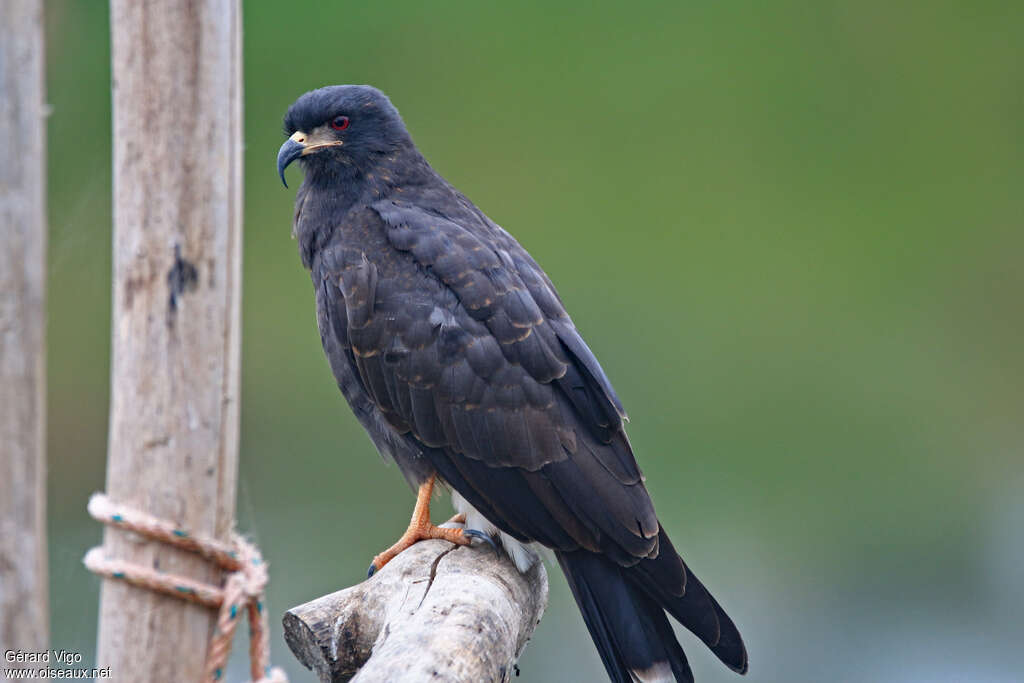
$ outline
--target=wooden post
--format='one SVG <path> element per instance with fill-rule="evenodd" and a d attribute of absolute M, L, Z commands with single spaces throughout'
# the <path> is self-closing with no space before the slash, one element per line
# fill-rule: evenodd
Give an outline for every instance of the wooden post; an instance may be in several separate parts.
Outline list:
<path fill-rule="evenodd" d="M 237 475 L 241 266 L 242 152 L 241 8 L 239 0 L 111 0 L 113 83 L 114 260 L 112 388 L 106 492 L 113 500 L 173 521 L 195 532 L 226 540 L 233 525 Z M 114 581 L 103 581 L 97 665 L 110 667 L 114 680 L 200 681 L 215 614 L 210 610 Z M 108 527 L 104 537 L 104 552 L 111 557 L 210 582 L 218 573 L 197 557 Z"/>
<path fill-rule="evenodd" d="M 285 638 L 294 655 L 307 667 L 315 671 L 322 682 L 380 683 L 433 680 L 466 683 L 509 681 L 516 673 L 516 663 L 548 603 L 547 574 L 541 562 L 522 575 L 504 554 L 497 555 L 484 547 L 463 548 L 441 541 L 422 541 L 402 553 L 368 581 L 290 609 L 284 617 Z"/>
<path fill-rule="evenodd" d="M 46 530 L 45 374 L 46 172 L 43 29 L 41 0 L 6 0 L 0 3 L 0 149 L 5 150 L 0 168 L 0 480 L 3 490 L 0 500 L 0 657 L 6 650 L 44 651 L 48 646 L 48 590 Z M 23 666 L 0 659 L 0 666 L 15 668 Z"/>

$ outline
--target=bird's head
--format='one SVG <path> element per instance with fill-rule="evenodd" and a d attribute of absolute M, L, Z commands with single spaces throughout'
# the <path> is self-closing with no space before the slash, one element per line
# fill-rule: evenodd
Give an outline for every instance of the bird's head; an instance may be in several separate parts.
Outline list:
<path fill-rule="evenodd" d="M 301 160 L 307 175 L 335 171 L 334 176 L 344 169 L 372 167 L 375 157 L 389 154 L 402 147 L 411 144 L 411 139 L 398 112 L 385 95 L 374 87 L 363 85 L 340 85 L 325 87 L 305 93 L 290 106 L 284 119 L 285 134 L 289 137 L 280 148 L 277 160 L 278 173 L 287 188 L 283 171 L 296 159 Z"/>

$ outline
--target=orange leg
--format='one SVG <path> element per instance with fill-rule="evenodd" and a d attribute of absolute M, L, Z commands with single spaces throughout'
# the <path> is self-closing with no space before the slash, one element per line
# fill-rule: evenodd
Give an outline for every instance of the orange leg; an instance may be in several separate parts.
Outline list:
<path fill-rule="evenodd" d="M 472 534 L 465 534 L 462 528 L 443 528 L 433 525 L 430 521 L 430 514 L 429 505 L 436 477 L 432 474 L 429 479 L 420 486 L 417 495 L 417 499 L 409 526 L 405 532 L 396 543 L 386 550 L 374 557 L 367 575 L 371 576 L 401 552 L 420 540 L 433 539 L 439 539 L 446 540 L 459 545 L 470 545 L 472 538 Z M 464 521 L 464 517 L 457 515 L 450 520 L 454 522 Z"/>

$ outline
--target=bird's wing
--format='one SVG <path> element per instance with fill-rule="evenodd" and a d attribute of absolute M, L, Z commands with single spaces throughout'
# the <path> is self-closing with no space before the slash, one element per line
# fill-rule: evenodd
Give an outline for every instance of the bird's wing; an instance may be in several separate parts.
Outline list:
<path fill-rule="evenodd" d="M 455 294 L 472 318 L 484 323 L 501 345 L 508 361 L 522 365 L 535 380 L 544 383 L 555 382 L 564 387 L 566 395 L 577 409 L 580 418 L 606 442 L 620 429 L 627 414 L 599 363 L 574 326 L 549 278 L 524 248 L 510 235 L 478 211 L 464 212 L 456 219 L 446 218 L 401 201 L 385 200 L 372 205 L 389 227 L 388 237 L 397 248 L 410 253 L 422 267 L 428 268 Z"/>
<path fill-rule="evenodd" d="M 321 250 L 328 318 L 335 334 L 345 339 L 362 384 L 393 429 L 416 440 L 442 476 L 491 521 L 512 535 L 566 550 L 580 548 L 607 553 L 623 564 L 632 564 L 657 552 L 658 521 L 622 426 L 622 409 L 599 365 L 576 332 L 546 277 L 513 240 L 504 244 L 446 218 L 388 201 L 374 205 L 402 267 L 376 265 L 373 258 L 337 247 Z"/>

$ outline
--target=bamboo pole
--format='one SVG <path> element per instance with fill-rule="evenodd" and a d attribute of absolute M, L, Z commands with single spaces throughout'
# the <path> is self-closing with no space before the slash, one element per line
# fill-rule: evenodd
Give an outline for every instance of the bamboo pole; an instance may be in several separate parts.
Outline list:
<path fill-rule="evenodd" d="M 285 640 L 299 661 L 314 671 L 323 683 L 381 683 L 434 680 L 458 683 L 506 682 L 519 673 L 515 665 L 546 608 L 548 596 L 547 574 L 542 563 L 521 574 L 503 552 L 499 556 L 484 547 L 465 548 L 437 540 L 419 542 L 399 555 L 367 581 L 290 609 L 284 617 Z"/>
<path fill-rule="evenodd" d="M 0 654 L 9 650 L 44 651 L 48 646 L 48 590 L 46 533 L 45 372 L 46 180 L 44 46 L 41 0 L 6 0 L 0 3 L 0 149 L 6 150 L 0 168 L 0 480 L 3 491 L 0 495 Z M 6 667 L 37 666 L 0 661 Z"/>
<path fill-rule="evenodd" d="M 114 239 L 112 387 L 106 493 L 114 500 L 175 522 L 200 534 L 227 541 L 234 519 L 238 451 L 242 172 L 242 105 L 240 0 L 112 0 Z M 199 681 L 215 616 L 213 611 L 107 579 L 102 586 L 98 665 L 110 668 L 114 680 Z M 208 582 L 217 580 L 217 571 L 190 554 L 108 527 L 104 537 L 104 553 L 112 557 Z"/>

